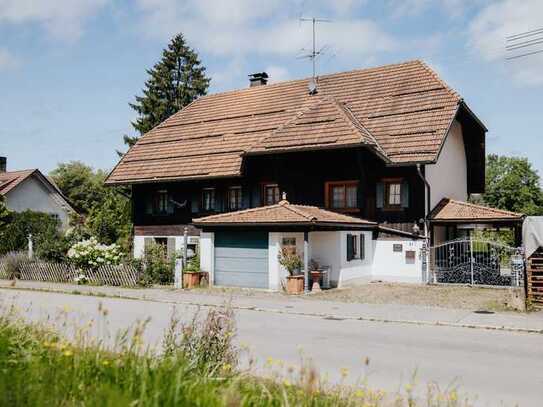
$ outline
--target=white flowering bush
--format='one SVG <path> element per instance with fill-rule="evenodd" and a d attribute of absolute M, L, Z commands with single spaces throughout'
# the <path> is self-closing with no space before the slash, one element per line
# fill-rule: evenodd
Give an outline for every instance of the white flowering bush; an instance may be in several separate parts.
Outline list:
<path fill-rule="evenodd" d="M 94 270 L 105 265 L 117 265 L 121 262 L 122 254 L 119 246 L 115 244 L 109 245 L 100 244 L 93 236 L 90 239 L 82 241 L 76 243 L 69 249 L 67 254 L 69 259 L 79 268 L 85 270 Z"/>

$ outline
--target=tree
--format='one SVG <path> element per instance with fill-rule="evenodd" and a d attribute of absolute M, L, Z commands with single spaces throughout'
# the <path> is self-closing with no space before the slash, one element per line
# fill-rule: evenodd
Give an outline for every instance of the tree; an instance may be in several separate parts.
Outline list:
<path fill-rule="evenodd" d="M 49 174 L 53 180 L 77 211 L 82 214 L 88 214 L 94 205 L 103 201 L 107 193 L 104 184 L 106 173 L 100 170 L 95 172 L 92 168 L 79 161 L 73 161 L 66 163 L 62 163 Z"/>
<path fill-rule="evenodd" d="M 0 236 L 2 232 L 2 231 L 9 221 L 10 217 L 11 217 L 11 213 L 7 207 L 5 203 L 5 199 L 3 195 L 0 195 Z"/>
<path fill-rule="evenodd" d="M 145 83 L 142 96 L 136 96 L 136 103 L 130 103 L 130 107 L 140 115 L 132 125 L 139 135 L 143 135 L 175 113 L 199 97 L 206 94 L 209 86 L 210 79 L 205 74 L 205 69 L 202 65 L 196 52 L 187 45 L 182 34 L 178 34 L 172 39 L 167 48 L 163 50 L 161 60 L 151 68 L 146 71 L 150 77 Z M 124 140 L 126 145 L 131 146 L 137 141 L 138 137 L 132 137 L 125 135 Z"/>
<path fill-rule="evenodd" d="M 487 156 L 486 175 L 486 191 L 484 195 L 484 202 L 492 207 L 523 213 L 527 215 L 539 215 L 543 214 L 543 192 L 541 189 L 539 176 L 527 158 L 510 157 L 491 154 Z"/>
<path fill-rule="evenodd" d="M 94 236 L 102 243 L 108 244 L 117 243 L 124 249 L 128 251 L 130 244 L 130 237 L 132 229 L 131 216 L 131 204 L 126 191 L 123 187 L 105 187 L 104 182 L 107 174 L 101 170 L 94 171 L 91 167 L 76 161 L 77 162 L 62 163 L 54 170 L 50 174 L 63 193 L 79 212 L 81 216 L 73 216 L 70 220 L 71 234 L 83 238 Z"/>

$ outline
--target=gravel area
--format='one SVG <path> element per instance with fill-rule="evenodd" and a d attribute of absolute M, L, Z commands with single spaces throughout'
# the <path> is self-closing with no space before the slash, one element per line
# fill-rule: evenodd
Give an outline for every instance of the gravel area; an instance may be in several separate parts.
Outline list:
<path fill-rule="evenodd" d="M 514 310 L 517 306 L 514 302 L 511 288 L 501 288 L 440 285 L 429 285 L 373 282 L 366 284 L 352 287 L 328 290 L 306 296 L 297 296 L 297 298 L 308 300 L 322 300 L 351 303 L 417 305 L 470 310 L 507 311 Z M 263 290 L 232 288 L 200 288 L 190 291 L 197 293 L 213 295 L 236 296 L 282 299 L 288 300 L 290 297 L 283 293 L 271 292 Z"/>
<path fill-rule="evenodd" d="M 513 310 L 511 289 L 505 288 L 490 288 L 482 287 L 426 285 L 391 283 L 370 283 L 354 287 L 328 290 L 306 297 L 310 299 L 354 303 L 387 304 L 420 305 L 459 309 L 499 311 Z"/>

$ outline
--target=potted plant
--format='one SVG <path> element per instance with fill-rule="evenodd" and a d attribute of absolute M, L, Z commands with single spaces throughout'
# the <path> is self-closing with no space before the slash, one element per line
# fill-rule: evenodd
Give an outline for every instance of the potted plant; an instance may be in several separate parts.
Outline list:
<path fill-rule="evenodd" d="M 200 286 L 200 280 L 201 276 L 200 269 L 200 262 L 199 255 L 197 254 L 187 262 L 187 267 L 183 271 L 183 288 L 194 288 Z"/>
<path fill-rule="evenodd" d="M 295 253 L 293 253 L 283 248 L 280 253 L 279 258 L 279 264 L 285 268 L 289 274 L 286 278 L 287 282 L 286 287 L 288 294 L 301 294 L 304 289 L 304 276 L 300 274 L 300 270 L 303 264 L 301 258 Z"/>

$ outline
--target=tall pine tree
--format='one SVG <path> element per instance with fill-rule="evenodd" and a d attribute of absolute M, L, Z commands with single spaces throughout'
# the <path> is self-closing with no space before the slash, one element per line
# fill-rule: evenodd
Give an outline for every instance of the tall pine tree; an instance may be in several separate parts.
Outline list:
<path fill-rule="evenodd" d="M 143 135 L 197 98 L 206 94 L 211 80 L 205 74 L 205 68 L 201 63 L 196 52 L 187 45 L 182 34 L 178 34 L 172 39 L 167 48 L 163 50 L 162 59 L 146 72 L 151 76 L 145 83 L 142 96 L 136 96 L 136 102 L 129 104 L 139 115 L 138 119 L 131 124 L 139 134 Z M 139 137 L 132 137 L 124 135 L 124 143 L 131 147 Z"/>

